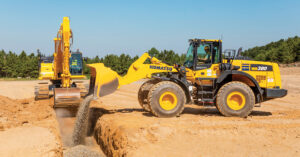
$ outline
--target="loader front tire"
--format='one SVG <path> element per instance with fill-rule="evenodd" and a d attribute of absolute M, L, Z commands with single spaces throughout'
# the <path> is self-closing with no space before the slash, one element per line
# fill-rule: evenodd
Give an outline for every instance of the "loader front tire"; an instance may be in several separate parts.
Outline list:
<path fill-rule="evenodd" d="M 241 82 L 235 81 L 226 84 L 222 86 L 218 92 L 216 102 L 216 106 L 220 113 L 225 116 L 246 117 L 251 113 L 255 103 L 255 97 L 253 92 L 251 88 L 247 85 Z"/>
<path fill-rule="evenodd" d="M 140 105 L 144 110 L 149 112 L 150 110 L 149 104 L 148 101 L 148 97 L 149 91 L 153 85 L 159 82 L 160 81 L 156 79 L 153 79 L 149 80 L 143 83 L 140 88 L 138 92 L 138 100 Z"/>
<path fill-rule="evenodd" d="M 169 81 L 162 81 L 152 86 L 149 92 L 148 97 L 149 106 L 151 111 L 155 116 L 160 117 L 170 117 L 179 116 L 183 110 L 184 109 L 184 105 L 186 101 L 186 97 L 184 92 L 182 88 L 177 84 L 173 82 Z"/>

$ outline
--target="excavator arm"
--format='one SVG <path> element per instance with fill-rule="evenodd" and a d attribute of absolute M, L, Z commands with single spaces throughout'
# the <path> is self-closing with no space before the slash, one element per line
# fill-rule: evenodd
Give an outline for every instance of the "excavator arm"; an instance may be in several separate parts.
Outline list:
<path fill-rule="evenodd" d="M 104 96 L 112 93 L 119 88 L 124 85 L 146 78 L 151 78 L 151 75 L 155 73 L 173 72 L 177 72 L 177 71 L 174 67 L 167 64 L 161 61 L 154 57 L 150 57 L 148 53 L 144 53 L 142 56 L 133 63 L 131 65 L 128 70 L 127 74 L 125 76 L 121 76 L 117 74 L 118 73 L 114 71 L 107 67 L 105 67 L 103 63 L 88 64 L 88 65 L 91 69 L 91 73 L 90 84 L 89 94 L 93 94 L 95 98 L 96 97 L 102 97 Z M 151 63 L 150 64 L 146 64 L 145 62 L 148 58 L 149 59 Z"/>
<path fill-rule="evenodd" d="M 46 80 L 50 80 L 52 84 L 48 84 L 48 82 L 44 82 L 40 83 L 36 88 L 36 99 L 43 98 L 48 98 L 53 95 L 54 97 L 54 107 L 62 107 L 72 105 L 79 105 L 81 96 L 86 95 L 86 90 L 82 82 L 78 81 L 72 81 L 72 79 L 82 79 L 86 77 L 82 73 L 79 69 L 75 75 L 74 71 L 72 74 L 72 66 L 76 68 L 82 66 L 82 62 L 77 62 L 77 60 L 82 60 L 82 56 L 78 57 L 79 51 L 76 53 L 71 53 L 70 47 L 71 47 L 73 39 L 73 35 L 72 31 L 70 27 L 70 21 L 68 17 L 64 17 L 63 21 L 60 25 L 57 35 L 54 39 L 54 47 L 55 51 L 53 55 L 53 63 L 42 63 L 40 70 L 40 75 L 39 79 Z M 78 65 L 77 67 L 77 63 L 81 63 Z"/>
<path fill-rule="evenodd" d="M 61 79 L 63 88 L 67 88 L 70 87 L 71 79 L 70 68 L 69 64 L 70 52 L 71 38 L 72 40 L 72 33 L 70 27 L 70 22 L 68 17 L 64 17 L 63 19 L 63 23 L 61 25 L 56 38 L 54 38 L 55 47 L 54 60 L 54 79 L 57 80 Z"/>

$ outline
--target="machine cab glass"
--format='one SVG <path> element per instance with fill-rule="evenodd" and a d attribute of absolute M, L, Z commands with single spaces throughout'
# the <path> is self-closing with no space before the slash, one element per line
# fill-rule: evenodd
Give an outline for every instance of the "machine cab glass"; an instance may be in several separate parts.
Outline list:
<path fill-rule="evenodd" d="M 220 62 L 220 46 L 219 42 L 207 42 L 199 40 L 193 40 L 195 41 L 191 41 L 186 55 L 186 59 L 184 65 L 188 68 L 195 70 L 200 70 L 210 68 L 212 64 L 216 64 Z"/>

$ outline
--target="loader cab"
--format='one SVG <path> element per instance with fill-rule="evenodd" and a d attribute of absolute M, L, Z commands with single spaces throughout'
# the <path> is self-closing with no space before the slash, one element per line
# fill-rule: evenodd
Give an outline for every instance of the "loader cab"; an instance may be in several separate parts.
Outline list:
<path fill-rule="evenodd" d="M 215 40 L 197 39 L 192 39 L 188 41 L 190 42 L 188 50 L 187 49 L 186 59 L 184 63 L 184 66 L 191 69 L 196 70 L 200 70 L 210 68 L 212 64 L 216 64 L 221 63 L 222 59 L 222 53 L 221 55 L 222 49 L 222 41 L 220 40 Z"/>

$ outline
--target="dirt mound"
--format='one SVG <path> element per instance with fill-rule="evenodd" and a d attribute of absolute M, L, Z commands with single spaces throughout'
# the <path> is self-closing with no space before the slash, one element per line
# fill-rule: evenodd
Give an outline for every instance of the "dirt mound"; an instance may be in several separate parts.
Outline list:
<path fill-rule="evenodd" d="M 14 157 L 24 156 L 39 157 L 41 156 L 56 157 L 61 155 L 60 151 L 60 147 L 59 143 L 56 143 L 55 137 L 48 129 L 40 127 L 32 126 L 30 127 L 26 126 L 22 126 L 20 127 L 12 128 L 5 131 L 0 132 L 0 156 L 11 156 L 9 157 L 16 156 Z"/>
<path fill-rule="evenodd" d="M 7 97 L 0 96 L 0 116 L 1 120 L 0 127 L 3 130 L 14 127 L 23 125 L 32 124 L 36 124 L 45 125 L 40 121 L 47 120 L 53 120 L 54 113 L 50 106 L 48 105 L 49 103 L 47 100 L 39 102 L 36 102 L 32 99 L 14 100 Z"/>
<path fill-rule="evenodd" d="M 26 127 L 35 127 L 37 126 L 45 128 L 53 134 L 54 138 L 53 142 L 57 145 L 55 152 L 60 155 L 62 155 L 62 146 L 60 138 L 59 129 L 55 113 L 52 108 L 51 100 L 34 101 L 33 97 L 30 99 L 14 100 L 7 97 L 0 96 L 0 130 L 3 131 L 13 128 L 21 126 Z M 20 136 L 21 136 L 23 130 L 19 129 L 17 130 L 21 131 Z M 36 148 L 39 149 L 39 147 Z M 5 139 L 8 140 L 10 139 Z"/>

